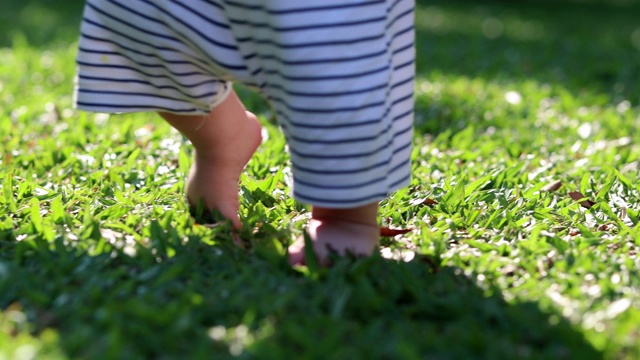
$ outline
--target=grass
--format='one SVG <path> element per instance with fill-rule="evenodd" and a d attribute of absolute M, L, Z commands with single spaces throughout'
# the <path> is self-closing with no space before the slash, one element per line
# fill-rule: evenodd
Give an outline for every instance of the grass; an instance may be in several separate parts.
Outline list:
<path fill-rule="evenodd" d="M 283 256 L 288 240 L 304 226 L 307 209 L 288 198 L 288 171 L 283 138 L 272 122 L 268 106 L 256 96 L 240 88 L 249 106 L 260 114 L 269 137 L 250 164 L 243 179 L 242 208 L 249 248 L 246 252 L 232 246 L 228 227 L 203 227 L 190 218 L 181 194 L 192 151 L 182 138 L 152 114 L 112 116 L 81 113 L 71 110 L 76 31 L 81 2 L 66 0 L 53 10 L 46 1 L 0 4 L 3 21 L 0 30 L 0 205 L 0 359 L 122 358 L 308 358 L 559 359 L 632 359 L 640 357 L 640 261 L 638 257 L 640 204 L 640 106 L 640 29 L 637 24 L 640 7 L 630 2 L 474 1 L 419 1 L 417 12 L 418 62 L 414 178 L 410 187 L 394 194 L 382 204 L 381 224 L 413 231 L 383 241 L 383 255 L 361 260 L 340 260 L 332 269 L 289 268 Z"/>

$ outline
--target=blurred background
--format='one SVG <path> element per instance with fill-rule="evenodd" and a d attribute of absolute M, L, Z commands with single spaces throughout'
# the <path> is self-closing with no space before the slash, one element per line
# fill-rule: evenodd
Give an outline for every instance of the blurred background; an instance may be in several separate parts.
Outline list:
<path fill-rule="evenodd" d="M 440 79 L 449 83 L 458 77 L 496 82 L 534 80 L 538 86 L 558 85 L 575 96 L 584 97 L 593 105 L 616 104 L 627 101 L 630 107 L 640 103 L 640 88 L 637 84 L 640 77 L 640 2 L 633 0 L 418 0 L 416 15 L 418 77 Z M 0 48 L 10 48 L 20 44 L 39 49 L 73 45 L 76 40 L 84 1 L 74 0 L 42 0 L 16 1 L 0 0 Z M 427 118 L 455 116 L 439 110 L 427 96 L 418 100 L 417 109 Z M 437 132 L 437 125 L 431 125 L 423 130 Z"/>
<path fill-rule="evenodd" d="M 75 37 L 84 2 L 80 0 L 59 0 L 53 1 L 41 0 L 19 1 L 4 0 L 0 2 L 0 47 L 10 46 L 13 38 L 18 34 L 22 33 L 27 37 L 31 45 L 38 45 L 45 46 L 57 41 L 67 41 Z M 564 15 L 578 15 L 583 12 L 595 12 L 601 14 L 600 20 L 605 24 L 616 24 L 616 19 L 611 16 L 618 15 L 631 17 L 637 15 L 640 8 L 638 0 L 487 0 L 417 0 L 417 6 L 426 7 L 433 5 L 448 7 L 461 7 L 460 10 L 471 16 L 475 15 L 488 17 L 515 12 L 521 15 L 532 14 L 543 12 L 558 12 Z M 485 29 L 491 37 L 497 35 L 495 22 L 486 24 Z M 437 23 L 432 25 L 437 28 Z M 518 15 L 514 13 L 509 15 Z"/>

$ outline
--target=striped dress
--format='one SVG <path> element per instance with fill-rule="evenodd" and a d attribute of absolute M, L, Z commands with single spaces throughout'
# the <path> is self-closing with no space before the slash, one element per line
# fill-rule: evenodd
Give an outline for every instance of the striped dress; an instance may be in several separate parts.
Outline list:
<path fill-rule="evenodd" d="M 228 94 L 233 80 L 257 88 L 272 104 L 289 146 L 294 182 L 293 196 L 300 201 L 317 206 L 340 208 L 354 207 L 378 201 L 409 182 L 413 116 L 414 48 L 414 0 L 88 0 L 85 8 L 77 57 L 78 71 L 75 98 L 77 108 L 89 111 L 116 113 L 148 111 L 160 111 L 191 115 L 206 114 Z"/>

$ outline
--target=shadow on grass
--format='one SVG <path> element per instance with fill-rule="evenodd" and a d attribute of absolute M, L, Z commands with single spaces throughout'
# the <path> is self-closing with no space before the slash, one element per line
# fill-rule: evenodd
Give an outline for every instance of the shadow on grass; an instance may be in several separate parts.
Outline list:
<path fill-rule="evenodd" d="M 344 262 L 324 274 L 319 282 L 302 284 L 301 293 L 317 295 L 306 299 L 321 309 L 309 307 L 309 303 L 292 304 L 295 310 L 288 319 L 275 319 L 272 335 L 252 344 L 249 349 L 252 354 L 275 354 L 276 358 L 294 354 L 313 354 L 315 358 L 330 355 L 335 358 L 480 359 L 521 359 L 536 358 L 593 359 L 602 357 L 561 315 L 542 312 L 534 302 L 507 304 L 496 292 L 490 294 L 474 285 L 459 268 L 447 267 L 433 269 L 433 259 L 422 257 L 409 263 L 400 263 L 379 258 L 362 260 L 355 263 Z M 318 295 L 318 286 L 326 289 L 324 294 Z"/>
<path fill-rule="evenodd" d="M 481 290 L 456 267 L 436 267 L 434 258 L 422 257 L 406 264 L 375 257 L 356 261 L 342 260 L 329 270 L 306 274 L 290 269 L 281 257 L 248 255 L 224 242 L 212 246 L 195 237 L 185 244 L 173 244 L 158 238 L 151 248 L 140 248 L 133 258 L 101 240 L 102 254 L 92 255 L 65 245 L 60 238 L 51 250 L 37 238 L 3 248 L 0 264 L 11 278 L 0 279 L 0 306 L 20 309 L 32 323 L 36 334 L 48 327 L 59 333 L 58 350 L 70 358 L 225 358 L 243 354 L 258 358 L 348 358 L 527 359 L 531 358 L 592 359 L 603 357 L 559 314 L 542 312 L 536 303 L 507 302 L 495 291 Z"/>

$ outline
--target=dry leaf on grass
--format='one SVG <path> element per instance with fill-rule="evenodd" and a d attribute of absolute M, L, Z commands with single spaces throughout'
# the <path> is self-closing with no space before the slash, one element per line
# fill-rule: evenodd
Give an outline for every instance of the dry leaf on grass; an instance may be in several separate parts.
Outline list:
<path fill-rule="evenodd" d="M 541 191 L 548 192 L 554 192 L 558 190 L 562 185 L 562 184 L 561 180 L 557 180 L 547 184 L 541 188 Z"/>
<path fill-rule="evenodd" d="M 595 203 L 591 201 L 584 195 L 579 192 L 575 191 L 573 191 L 568 193 L 571 198 L 576 201 L 579 201 L 579 204 L 583 207 L 588 209 L 592 207 Z"/>
<path fill-rule="evenodd" d="M 437 205 L 438 203 L 438 202 L 430 198 L 426 198 L 421 204 L 430 206 Z"/>
<path fill-rule="evenodd" d="M 382 226 L 379 228 L 380 232 L 380 236 L 385 237 L 393 237 L 399 235 L 405 234 L 414 230 L 413 228 L 401 229 L 391 228 L 386 226 Z"/>
<path fill-rule="evenodd" d="M 423 205 L 432 206 L 436 205 L 439 203 L 435 200 L 430 198 L 416 198 L 418 199 L 411 200 L 410 203 L 413 206 Z"/>

